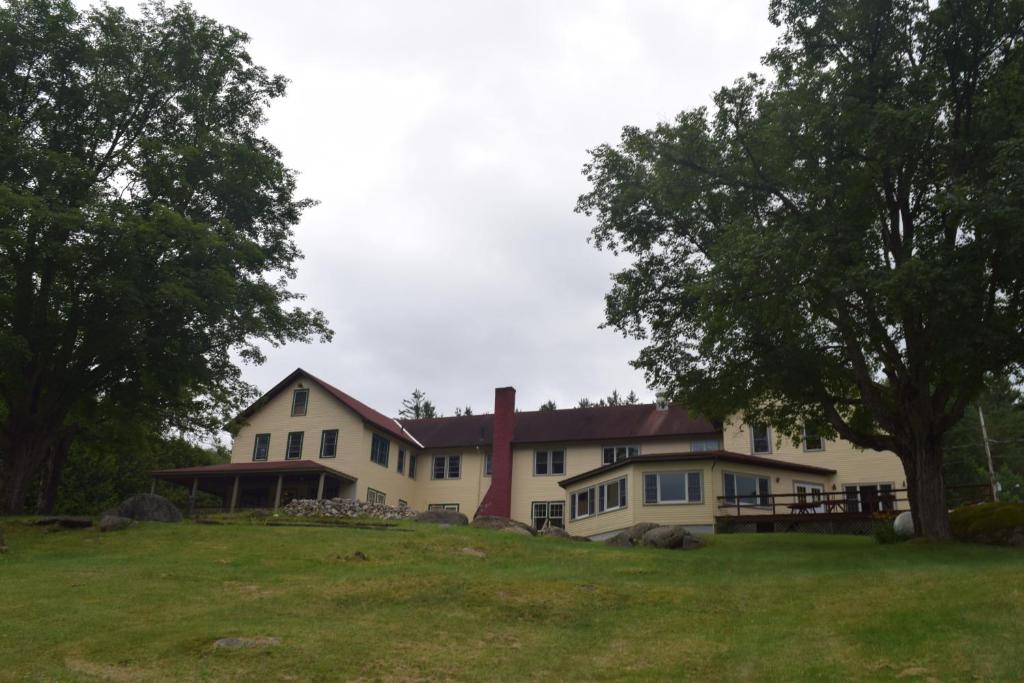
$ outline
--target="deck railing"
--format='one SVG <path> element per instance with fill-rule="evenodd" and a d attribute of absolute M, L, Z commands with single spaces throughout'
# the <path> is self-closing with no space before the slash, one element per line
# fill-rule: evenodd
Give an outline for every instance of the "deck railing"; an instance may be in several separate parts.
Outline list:
<path fill-rule="evenodd" d="M 717 497 L 719 516 L 795 515 L 826 515 L 867 516 L 875 514 L 891 514 L 910 509 L 907 488 L 893 488 L 874 491 L 830 491 L 777 494 L 754 494 Z M 987 484 L 947 487 L 947 501 L 950 507 L 991 500 L 991 492 Z"/>

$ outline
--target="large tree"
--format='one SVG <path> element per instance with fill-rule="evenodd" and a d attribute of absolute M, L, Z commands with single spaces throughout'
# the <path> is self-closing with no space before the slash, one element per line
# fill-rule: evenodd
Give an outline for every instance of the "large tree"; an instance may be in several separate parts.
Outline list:
<path fill-rule="evenodd" d="M 331 336 L 322 314 L 294 306 L 299 296 L 288 289 L 299 254 L 291 231 L 310 202 L 295 197 L 295 174 L 282 163 L 280 152 L 259 133 L 269 102 L 284 95 L 286 81 L 253 63 L 246 51 L 247 35 L 196 13 L 186 4 L 150 3 L 135 19 L 122 10 L 102 5 L 81 12 L 66 0 L 8 0 L 0 10 L 0 512 L 23 510 L 26 490 L 44 467 L 55 473 L 99 404 L 138 411 L 149 423 L 178 428 L 213 428 L 254 393 L 241 379 L 237 361 L 261 362 L 260 345 Z"/>
<path fill-rule="evenodd" d="M 585 170 L 593 189 L 579 199 L 578 210 L 596 217 L 595 244 L 633 255 L 633 265 L 617 274 L 606 304 L 609 325 L 647 341 L 637 360 L 651 384 L 707 414 L 721 417 L 741 410 L 749 419 L 769 421 L 791 437 L 807 422 L 867 449 L 895 451 L 904 465 L 918 530 L 933 538 L 950 537 L 942 470 L 944 437 L 980 392 L 986 373 L 1003 374 L 1024 360 L 1024 232 L 1021 221 L 1024 198 L 1024 9 L 1018 0 L 939 1 L 933 8 L 926 0 L 773 0 L 768 17 L 782 30 L 779 43 L 763 60 L 767 75 L 748 75 L 716 93 L 713 108 L 688 110 L 651 130 L 626 127 L 618 145 L 596 147 Z"/>

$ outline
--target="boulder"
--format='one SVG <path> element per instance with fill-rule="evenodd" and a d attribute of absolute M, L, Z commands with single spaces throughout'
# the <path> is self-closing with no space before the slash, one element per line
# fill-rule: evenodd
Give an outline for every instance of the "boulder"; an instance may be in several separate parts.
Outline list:
<path fill-rule="evenodd" d="M 913 537 L 915 532 L 912 515 L 910 511 L 905 511 L 898 514 L 893 523 L 893 530 L 898 536 L 907 537 Z"/>
<path fill-rule="evenodd" d="M 27 523 L 39 526 L 54 526 L 69 529 L 88 528 L 92 526 L 92 518 L 84 516 L 46 516 L 33 519 Z"/>
<path fill-rule="evenodd" d="M 620 532 L 606 541 L 606 545 L 617 547 L 630 547 L 640 544 L 645 533 L 650 530 L 658 527 L 659 525 L 652 523 L 639 523 Z"/>
<path fill-rule="evenodd" d="M 181 522 L 182 514 L 174 504 L 164 497 L 154 494 L 138 494 L 125 500 L 118 508 L 118 516 L 138 521 L 173 522 Z"/>
<path fill-rule="evenodd" d="M 544 528 L 538 533 L 543 536 L 544 536 L 568 539 L 572 536 L 561 527 L 545 524 Z"/>
<path fill-rule="evenodd" d="M 524 528 L 516 526 L 509 526 L 499 529 L 500 532 L 507 533 L 512 533 L 517 535 L 528 536 L 532 537 L 534 534 L 534 532 Z"/>
<path fill-rule="evenodd" d="M 447 510 L 430 510 L 418 513 L 414 518 L 414 521 L 426 523 L 457 525 L 468 525 L 469 521 L 466 515 L 457 511 Z"/>
<path fill-rule="evenodd" d="M 681 549 L 685 550 L 703 547 L 704 543 L 691 534 L 686 528 L 680 525 L 660 526 L 649 530 L 643 534 L 642 545 L 665 549 Z"/>
<path fill-rule="evenodd" d="M 107 532 L 121 530 L 128 527 L 133 523 L 132 519 L 115 515 L 104 515 L 101 519 L 99 525 L 100 532 Z"/>
<path fill-rule="evenodd" d="M 488 515 L 482 515 L 474 518 L 471 524 L 472 527 L 499 530 L 509 530 L 513 528 L 519 529 L 531 535 L 535 535 L 538 532 L 530 526 L 521 522 L 500 516 Z"/>

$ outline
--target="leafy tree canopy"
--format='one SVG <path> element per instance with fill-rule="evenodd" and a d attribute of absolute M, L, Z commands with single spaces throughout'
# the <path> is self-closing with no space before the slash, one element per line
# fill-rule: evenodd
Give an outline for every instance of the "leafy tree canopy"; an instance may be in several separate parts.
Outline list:
<path fill-rule="evenodd" d="M 646 342 L 635 364 L 674 399 L 714 417 L 742 412 L 795 437 L 806 422 L 865 448 L 896 451 L 904 464 L 919 530 L 932 537 L 949 537 L 941 467 L 944 437 L 982 389 L 986 374 L 1004 375 L 1024 359 L 1024 232 L 1019 225 L 1024 194 L 1024 8 L 1019 0 L 942 0 L 934 5 L 924 0 L 772 0 L 768 17 L 783 30 L 778 44 L 763 60 L 769 75 L 748 75 L 716 93 L 713 107 L 688 110 L 648 131 L 627 126 L 618 145 L 597 146 L 584 171 L 593 188 L 579 199 L 578 210 L 596 218 L 595 245 L 633 255 L 633 265 L 618 274 L 607 300 L 608 324 Z"/>
<path fill-rule="evenodd" d="M 296 307 L 300 296 L 287 288 L 300 255 L 291 230 L 311 201 L 295 197 L 295 173 L 283 164 L 279 151 L 259 133 L 270 102 L 285 95 L 286 80 L 251 62 L 245 33 L 199 15 L 188 5 L 147 4 L 138 19 L 105 4 L 80 12 L 69 0 L 11 0 L 0 6 L 0 401 L 6 407 L 0 425 L 0 509 L 21 510 L 26 487 L 46 460 L 65 456 L 98 402 L 135 407 L 164 428 L 212 430 L 256 394 L 242 379 L 236 361 L 262 362 L 261 346 L 332 336 L 321 313 Z"/>

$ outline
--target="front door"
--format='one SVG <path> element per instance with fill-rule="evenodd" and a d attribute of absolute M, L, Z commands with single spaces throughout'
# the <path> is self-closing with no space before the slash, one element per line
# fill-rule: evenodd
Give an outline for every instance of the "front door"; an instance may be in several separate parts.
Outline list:
<path fill-rule="evenodd" d="M 824 487 L 819 484 L 797 482 L 795 485 L 796 501 L 801 507 L 797 512 L 810 512 L 819 513 L 824 511 L 824 507 L 821 504 L 824 492 Z"/>

